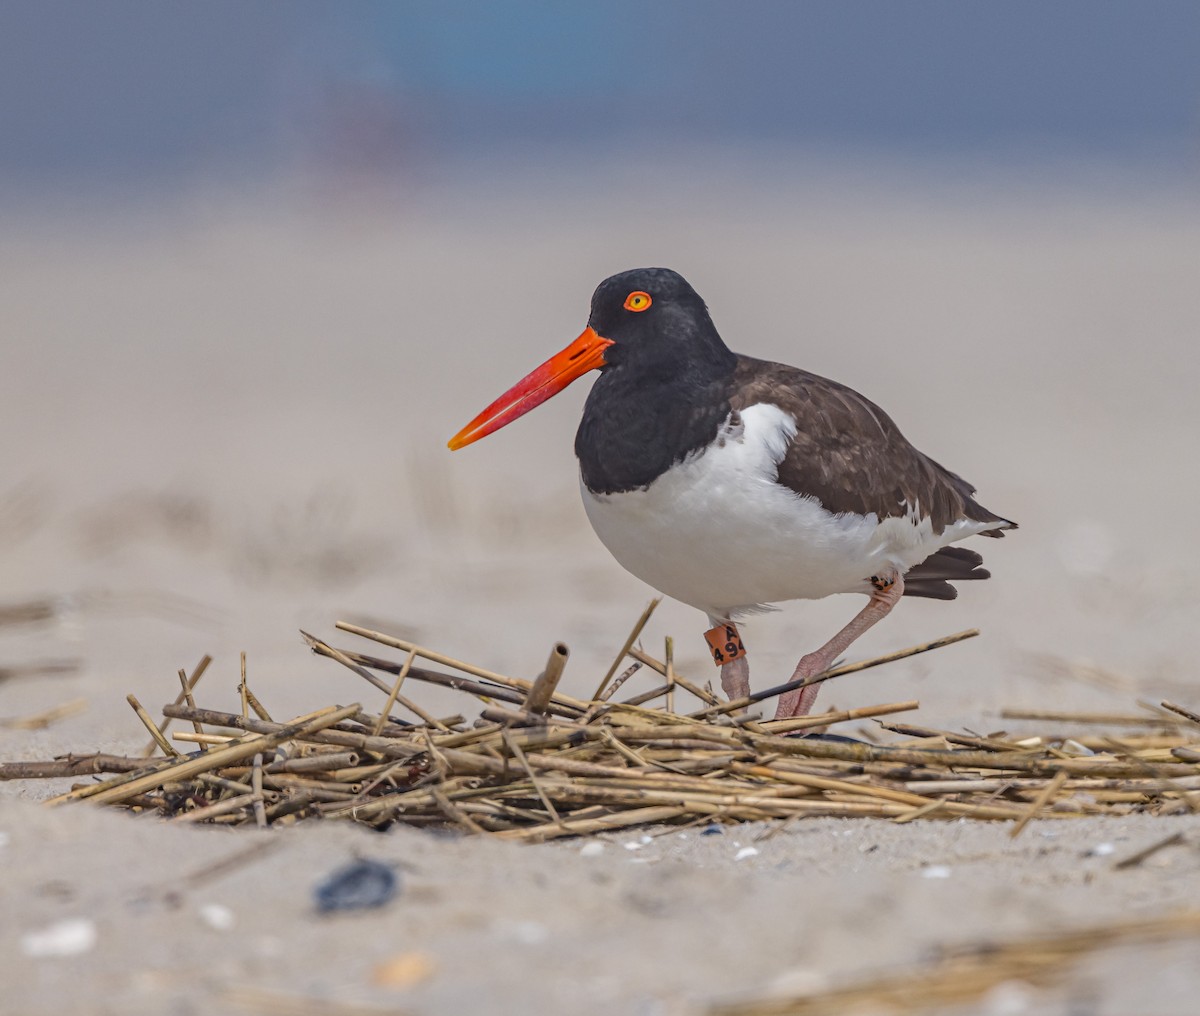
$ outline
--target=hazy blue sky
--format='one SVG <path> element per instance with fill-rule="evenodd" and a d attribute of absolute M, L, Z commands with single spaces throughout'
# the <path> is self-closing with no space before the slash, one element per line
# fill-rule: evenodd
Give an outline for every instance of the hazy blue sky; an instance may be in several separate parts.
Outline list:
<path fill-rule="evenodd" d="M 491 151 L 654 146 L 677 142 L 724 147 L 746 141 L 892 150 L 907 155 L 1067 155 L 1114 159 L 1153 157 L 1188 173 L 1200 166 L 1200 3 L 1195 0 L 913 0 L 740 0 L 618 0 L 589 4 L 472 0 L 344 0 L 340 2 L 0 0 L 0 183 L 75 183 L 164 177 L 202 167 L 274 171 L 313 161 L 386 170 L 412 159 L 450 163 Z"/>

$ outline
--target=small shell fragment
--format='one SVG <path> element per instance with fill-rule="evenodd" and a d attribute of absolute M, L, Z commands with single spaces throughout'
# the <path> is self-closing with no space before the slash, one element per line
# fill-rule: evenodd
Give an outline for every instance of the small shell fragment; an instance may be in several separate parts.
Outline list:
<path fill-rule="evenodd" d="M 372 970 L 371 979 L 374 984 L 383 987 L 395 989 L 407 989 L 428 980 L 436 972 L 437 963 L 434 957 L 425 952 L 408 952 L 396 955 L 376 965 Z"/>
<path fill-rule="evenodd" d="M 236 924 L 236 916 L 230 908 L 222 904 L 214 903 L 207 903 L 200 906 L 199 913 L 202 920 L 212 929 L 219 932 L 231 931 Z"/>
<path fill-rule="evenodd" d="M 94 922 L 86 918 L 73 918 L 60 921 L 40 930 L 27 933 L 21 937 L 21 948 L 24 955 L 35 958 L 70 957 L 91 951 L 97 940 L 97 930 Z"/>

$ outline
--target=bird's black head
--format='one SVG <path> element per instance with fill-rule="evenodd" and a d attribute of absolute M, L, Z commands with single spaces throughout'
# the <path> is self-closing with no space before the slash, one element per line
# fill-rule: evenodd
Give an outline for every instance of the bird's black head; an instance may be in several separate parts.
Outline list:
<path fill-rule="evenodd" d="M 593 295 L 588 325 L 600 336 L 613 342 L 604 352 L 604 367 L 634 366 L 639 373 L 690 373 L 698 369 L 719 372 L 731 370 L 735 358 L 716 331 L 703 300 L 681 275 L 667 268 L 644 268 L 630 270 L 611 276 L 600 284 Z"/>
<path fill-rule="evenodd" d="M 481 412 L 449 442 L 450 449 L 462 448 L 522 416 L 592 369 L 603 372 L 597 386 L 628 391 L 637 387 L 658 403 L 665 387 L 686 395 L 732 376 L 737 360 L 718 335 L 701 298 L 681 276 L 668 269 L 650 268 L 623 272 L 604 281 L 594 292 L 588 326 L 574 342 L 535 369 Z"/>

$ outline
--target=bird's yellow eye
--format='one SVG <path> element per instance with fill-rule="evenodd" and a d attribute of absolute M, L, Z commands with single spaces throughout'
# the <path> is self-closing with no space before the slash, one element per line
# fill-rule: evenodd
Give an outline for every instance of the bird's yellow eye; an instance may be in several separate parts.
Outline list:
<path fill-rule="evenodd" d="M 625 309 L 635 312 L 641 312 L 646 310 L 652 305 L 652 299 L 650 295 L 643 291 L 634 291 L 629 294 L 624 303 Z"/>

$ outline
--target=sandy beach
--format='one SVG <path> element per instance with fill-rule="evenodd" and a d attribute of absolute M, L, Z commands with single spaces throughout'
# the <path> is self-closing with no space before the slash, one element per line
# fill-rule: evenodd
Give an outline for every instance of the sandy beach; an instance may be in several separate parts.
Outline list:
<path fill-rule="evenodd" d="M 503 673 L 533 678 L 557 639 L 572 649 L 562 689 L 583 696 L 592 690 L 653 591 L 619 569 L 590 531 L 579 500 L 572 442 L 587 381 L 480 445 L 450 454 L 444 441 L 497 394 L 581 330 L 594 284 L 619 269 L 659 263 L 682 271 L 702 294 L 730 347 L 842 380 L 884 406 L 916 445 L 978 486 L 983 503 L 1022 525 L 1004 541 L 975 541 L 994 577 L 948 602 L 907 601 L 852 649 L 855 660 L 975 626 L 980 638 L 837 682 L 821 693 L 822 707 L 921 699 L 915 720 L 938 729 L 1047 733 L 1054 725 L 1000 718 L 1004 708 L 1130 713 L 1167 698 L 1200 710 L 1195 668 L 1196 550 L 1184 520 L 1200 494 L 1196 389 L 1200 211 L 1186 193 L 1064 176 L 1055 187 L 925 182 L 816 169 L 805 175 L 751 163 L 716 167 L 681 191 L 652 167 L 599 171 L 590 188 L 430 183 L 408 199 L 320 201 L 305 186 L 117 203 L 104 210 L 15 209 L 0 237 L 0 559 L 0 719 L 11 721 L 78 700 L 78 711 L 44 728 L 0 730 L 0 762 L 143 748 L 147 735 L 123 699 L 132 692 L 155 713 L 178 692 L 177 671 L 211 653 L 204 704 L 236 711 L 240 652 L 256 693 L 281 717 L 378 694 L 304 647 L 299 628 L 332 640 L 339 618 L 371 625 Z M 1034 822 L 1014 841 L 1004 823 L 809 819 L 776 834 L 759 823 L 713 833 L 657 829 L 527 847 L 401 828 L 382 834 L 328 822 L 263 833 L 181 827 L 82 805 L 44 808 L 70 781 L 0 782 L 0 1011 L 100 1013 L 288 1012 L 521 1013 L 696 1015 L 736 998 L 810 991 L 917 964 L 938 948 L 1199 908 L 1200 821 L 1195 814 Z M 1048 988 L 1008 982 L 956 1013 L 1190 1014 L 1200 982 L 1196 937 L 1095 951 Z M 859 609 L 854 598 L 836 597 L 754 618 L 745 628 L 756 688 L 784 681 L 797 660 Z M 403 891 L 384 910 L 318 917 L 311 889 L 336 866 L 359 855 L 397 864 Z M 715 680 L 696 611 L 666 601 L 646 629 L 647 648 L 673 635 L 680 673 Z M 96 940 L 75 955 L 31 957 L 28 936 L 72 919 L 90 922 Z M 422 688 L 420 703 L 443 714 L 463 709 L 462 696 Z M 1127 869 L 1115 863 L 1178 831 L 1182 841 Z"/>

